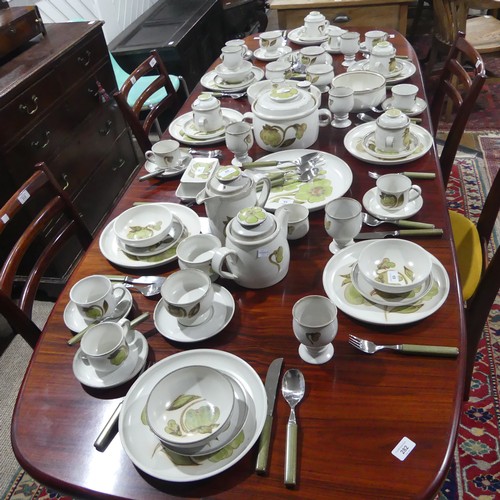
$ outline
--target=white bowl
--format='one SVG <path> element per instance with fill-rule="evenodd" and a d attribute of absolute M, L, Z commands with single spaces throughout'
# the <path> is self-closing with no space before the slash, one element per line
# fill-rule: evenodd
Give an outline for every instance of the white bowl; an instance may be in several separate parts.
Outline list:
<path fill-rule="evenodd" d="M 367 111 L 370 107 L 378 106 L 386 97 L 386 81 L 385 77 L 378 73 L 370 71 L 353 71 L 340 74 L 334 77 L 332 83 L 332 87 L 345 87 L 352 88 L 354 92 L 354 107 L 351 112 Z"/>
<path fill-rule="evenodd" d="M 116 218 L 113 226 L 115 234 L 120 241 L 126 245 L 142 248 L 152 246 L 166 238 L 172 228 L 173 220 L 173 216 L 170 210 L 165 206 L 158 204 L 143 204 L 131 208 L 125 211 Z"/>
<path fill-rule="evenodd" d="M 250 85 L 247 90 L 247 98 L 251 106 L 256 98 L 264 91 L 271 89 L 273 83 L 269 80 L 261 80 Z M 321 102 L 321 93 L 319 89 L 313 85 L 311 85 L 310 90 L 317 103 L 318 109 Z M 297 87 L 297 81 L 291 80 L 285 80 L 284 83 L 289 86 Z"/>
<path fill-rule="evenodd" d="M 361 252 L 358 259 L 358 267 L 363 276 L 374 288 L 387 293 L 406 293 L 421 285 L 429 277 L 432 267 L 432 260 L 430 254 L 420 246 L 412 242 L 404 240 L 391 239 L 375 241 L 366 246 Z"/>
<path fill-rule="evenodd" d="M 253 66 L 253 64 L 249 61 L 244 60 L 238 68 L 233 69 L 229 69 L 225 66 L 223 64 L 219 64 L 215 69 L 217 75 L 223 79 L 227 83 L 238 83 L 242 82 L 248 78 L 251 73 Z"/>
<path fill-rule="evenodd" d="M 177 370 L 162 378 L 152 389 L 146 404 L 146 416 L 148 424 L 154 434 L 165 444 L 171 444 L 178 447 L 204 444 L 218 436 L 224 429 L 232 413 L 235 399 L 233 387 L 228 378 L 217 370 L 203 366 L 189 366 Z"/>

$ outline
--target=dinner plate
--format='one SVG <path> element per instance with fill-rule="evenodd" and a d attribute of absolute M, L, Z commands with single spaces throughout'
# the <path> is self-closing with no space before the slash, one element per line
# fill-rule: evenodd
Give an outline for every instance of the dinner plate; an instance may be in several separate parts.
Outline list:
<path fill-rule="evenodd" d="M 376 126 L 376 121 L 364 123 L 348 131 L 344 138 L 344 144 L 349 153 L 355 157 L 368 163 L 379 165 L 398 165 L 408 163 L 424 156 L 431 148 L 433 144 L 433 139 L 431 135 L 427 130 L 420 126 L 412 123 L 410 125 L 410 133 L 419 139 L 419 145 L 413 153 L 405 157 L 392 160 L 379 158 L 374 157 L 372 154 L 368 153 L 363 145 L 363 140 L 369 133 L 374 131 Z"/>
<path fill-rule="evenodd" d="M 311 39 L 312 38 L 303 38 L 303 34 L 305 27 L 301 26 L 292 30 L 288 32 L 288 39 L 294 43 L 298 45 L 306 46 L 313 45 L 317 45 L 328 40 L 329 36 L 328 34 L 324 35 L 323 37 Z"/>
<path fill-rule="evenodd" d="M 391 77 L 392 76 L 386 77 L 386 84 L 389 86 L 399 83 L 405 80 L 411 76 L 416 72 L 416 67 L 411 61 L 404 59 L 400 59 L 396 58 L 398 63 L 401 65 L 401 71 L 398 75 Z M 357 61 L 353 64 L 347 68 L 347 71 L 355 71 L 366 70 L 369 63 L 364 58 L 363 60 Z"/>
<path fill-rule="evenodd" d="M 178 323 L 177 319 L 170 314 L 163 305 L 162 300 L 159 301 L 154 310 L 154 324 L 159 333 L 166 338 L 173 341 L 190 343 L 204 340 L 213 337 L 222 331 L 227 325 L 233 317 L 235 309 L 235 302 L 230 292 L 222 286 L 213 283 L 214 295 L 213 312 L 210 318 L 202 324 L 194 326 L 184 326 Z"/>
<path fill-rule="evenodd" d="M 246 90 L 247 87 L 253 83 L 261 80 L 264 76 L 264 70 L 253 65 L 252 70 L 253 78 L 249 78 L 244 82 L 233 84 L 226 83 L 222 83 L 222 79 L 218 76 L 215 70 L 210 71 L 201 77 L 200 83 L 206 88 L 213 91 L 230 90 L 236 92 Z"/>
<path fill-rule="evenodd" d="M 265 422 L 267 411 L 267 398 L 263 383 L 253 368 L 242 359 L 228 352 L 205 349 L 200 349 L 177 353 L 158 362 L 141 375 L 132 386 L 125 397 L 119 419 L 119 434 L 123 448 L 131 460 L 140 470 L 158 479 L 175 482 L 187 482 L 201 480 L 221 473 L 235 464 L 249 452 L 259 437 Z M 163 450 L 158 440 L 141 418 L 148 397 L 154 385 L 165 376 L 175 370 L 194 365 L 207 366 L 225 373 L 237 381 L 243 388 L 248 396 L 248 416 L 241 432 L 232 443 L 214 455 L 209 455 L 195 462 L 188 458 L 176 456 L 177 465 Z"/>
<path fill-rule="evenodd" d="M 322 155 L 325 161 L 319 168 L 325 172 L 309 182 L 297 182 L 282 186 L 274 186 L 265 205 L 266 210 L 274 211 L 283 204 L 292 203 L 301 203 L 311 211 L 321 210 L 331 200 L 341 197 L 351 186 L 353 177 L 352 172 L 348 164 L 338 157 L 329 153 L 307 149 L 292 149 L 272 153 L 259 159 L 259 161 L 276 161 L 293 160 L 306 154 L 316 152 Z M 258 173 L 258 168 L 251 168 L 251 172 Z"/>
<path fill-rule="evenodd" d="M 425 100 L 421 98 L 417 97 L 414 107 L 410 110 L 401 109 L 406 115 L 411 117 L 416 116 L 420 114 L 427 108 L 427 104 Z M 383 101 L 381 105 L 382 109 L 386 110 L 394 107 L 393 104 L 393 97 L 390 97 Z"/>
<path fill-rule="evenodd" d="M 183 173 L 186 169 L 192 157 L 190 154 L 184 151 L 180 151 L 181 156 L 178 164 L 174 167 L 164 171 L 156 163 L 146 160 L 145 164 L 145 168 L 148 173 L 152 173 L 159 170 L 157 177 L 162 178 L 167 178 L 176 176 Z"/>
<path fill-rule="evenodd" d="M 389 75 L 384 75 L 388 81 L 391 80 L 391 81 L 402 73 L 403 69 L 403 64 L 402 66 L 401 60 L 397 60 L 395 69 L 391 71 Z M 371 71 L 370 66 L 370 62 L 365 60 L 360 66 L 362 66 L 360 68 L 356 68 L 356 70 Z M 351 65 L 351 67 L 353 66 L 355 65 Z"/>
<path fill-rule="evenodd" d="M 363 248 L 373 241 L 367 240 L 353 244 L 335 254 L 327 263 L 323 272 L 323 286 L 327 295 L 340 310 L 352 317 L 364 322 L 381 325 L 402 325 L 416 322 L 429 316 L 439 309 L 446 299 L 448 295 L 450 287 L 449 277 L 443 265 L 431 254 L 433 266 L 432 271 L 434 282 L 431 288 L 423 298 L 413 304 L 401 306 L 384 306 L 368 301 L 356 290 L 351 281 L 351 274 L 352 266 L 356 263 Z"/>
<path fill-rule="evenodd" d="M 169 126 L 168 131 L 173 138 L 180 142 L 191 145 L 209 145 L 224 141 L 224 133 L 215 137 L 211 137 L 210 139 L 193 138 L 186 134 L 185 129 L 186 125 L 192 120 L 192 113 L 188 112 L 174 119 Z M 226 125 L 233 122 L 238 122 L 243 120 L 243 115 L 237 111 L 230 108 L 221 108 L 224 120 Z"/>
<path fill-rule="evenodd" d="M 114 219 L 104 228 L 99 240 L 99 246 L 102 254 L 111 262 L 119 266 L 123 266 L 129 268 L 144 269 L 156 267 L 171 262 L 177 258 L 176 251 L 177 245 L 170 248 L 163 253 L 155 256 L 145 257 L 130 256 L 123 252 L 119 246 L 116 236 L 113 229 Z M 185 228 L 185 236 L 181 236 L 181 240 L 189 235 L 198 234 L 201 230 L 201 224 L 198 215 L 191 209 L 182 205 L 174 203 L 160 203 L 173 211 L 171 212 L 181 220 Z"/>
<path fill-rule="evenodd" d="M 285 45 L 278 48 L 275 53 L 271 55 L 267 54 L 266 51 L 261 48 L 255 49 L 254 54 L 255 58 L 262 61 L 272 61 L 276 60 L 282 56 L 292 51 L 292 47 Z"/>
<path fill-rule="evenodd" d="M 410 132 L 409 136 L 410 142 L 407 148 L 400 152 L 387 152 L 379 150 L 376 146 L 375 139 L 375 129 L 366 135 L 362 142 L 363 146 L 368 153 L 373 156 L 380 159 L 394 160 L 406 158 L 406 157 L 415 152 L 419 145 L 419 141 L 418 137 L 414 134 Z"/>
<path fill-rule="evenodd" d="M 423 206 L 423 198 L 420 196 L 408 202 L 404 207 L 397 210 L 387 210 L 379 204 L 376 186 L 365 193 L 362 202 L 366 211 L 375 217 L 384 220 L 389 221 L 412 218 Z"/>

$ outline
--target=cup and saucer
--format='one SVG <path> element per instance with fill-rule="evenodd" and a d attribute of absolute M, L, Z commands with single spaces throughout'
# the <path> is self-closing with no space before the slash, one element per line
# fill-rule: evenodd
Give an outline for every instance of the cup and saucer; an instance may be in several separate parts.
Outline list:
<path fill-rule="evenodd" d="M 262 61 L 272 61 L 276 60 L 280 57 L 292 52 L 292 48 L 290 46 L 284 45 L 279 47 L 273 52 L 270 53 L 263 48 L 259 48 L 255 50 L 254 55 L 255 58 Z"/>
<path fill-rule="evenodd" d="M 374 187 L 365 193 L 362 202 L 366 211 L 375 217 L 380 219 L 389 221 L 394 220 L 406 219 L 410 218 L 419 212 L 423 205 L 423 199 L 421 195 L 410 201 L 403 207 L 397 210 L 387 210 L 379 204 L 378 198 L 377 187 Z"/>
<path fill-rule="evenodd" d="M 70 300 L 66 306 L 64 311 L 63 318 L 65 324 L 67 328 L 74 332 L 79 332 L 91 324 L 92 320 L 84 317 L 79 311 L 76 304 Z M 131 310 L 133 302 L 132 296 L 129 290 L 127 288 L 123 297 L 118 303 L 114 313 L 109 321 L 114 321 L 116 322 L 128 315 Z"/>
<path fill-rule="evenodd" d="M 160 300 L 154 310 L 154 324 L 159 333 L 171 341 L 190 343 L 205 340 L 214 336 L 221 332 L 227 325 L 233 317 L 235 309 L 235 303 L 231 293 L 225 288 L 215 283 L 213 284 L 214 296 L 211 314 L 202 324 L 191 326 L 186 326 L 179 324 L 176 318 L 169 313 L 163 303 L 163 299 Z"/>
<path fill-rule="evenodd" d="M 176 164 L 165 168 L 161 166 L 150 160 L 146 159 L 145 166 L 146 172 L 151 173 L 158 172 L 158 177 L 162 177 L 166 178 L 175 176 L 184 172 L 192 157 L 187 151 L 180 149 L 180 157 Z"/>
<path fill-rule="evenodd" d="M 417 116 L 423 112 L 427 108 L 427 104 L 425 100 L 419 97 L 417 97 L 414 105 L 411 110 L 398 108 L 399 109 L 404 112 L 407 116 L 412 117 Z M 394 107 L 393 103 L 394 99 L 392 96 L 382 102 L 381 106 L 383 110 L 387 110 Z"/>
<path fill-rule="evenodd" d="M 129 346 L 129 353 L 127 358 L 117 369 L 109 373 L 103 373 L 97 372 L 93 366 L 84 358 L 81 347 L 79 348 L 74 357 L 73 362 L 73 373 L 79 382 L 88 387 L 102 389 L 115 387 L 125 383 L 132 379 L 139 374 L 144 367 L 148 356 L 149 347 L 146 339 L 139 331 L 135 330 L 133 339 Z"/>

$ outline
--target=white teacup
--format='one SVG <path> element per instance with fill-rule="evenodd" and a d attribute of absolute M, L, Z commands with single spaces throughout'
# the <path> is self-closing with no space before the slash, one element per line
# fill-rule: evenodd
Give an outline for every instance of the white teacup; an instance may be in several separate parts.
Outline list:
<path fill-rule="evenodd" d="M 77 282 L 71 289 L 69 293 L 70 299 L 76 306 L 81 316 L 90 321 L 108 318 L 114 316 L 117 305 L 122 300 L 127 290 L 123 284 L 113 284 L 107 277 L 100 275 L 91 275 Z"/>
<path fill-rule="evenodd" d="M 372 30 L 365 33 L 365 47 L 368 52 L 371 52 L 373 47 L 379 43 L 383 41 L 387 41 L 388 35 L 386 32 L 379 30 Z"/>
<path fill-rule="evenodd" d="M 221 241 L 215 235 L 209 234 L 198 234 L 187 237 L 177 246 L 177 255 L 180 269 L 199 269 L 205 273 L 214 281 L 218 278 L 218 274 L 214 272 L 211 263 L 212 258 L 216 249 L 221 247 Z"/>
<path fill-rule="evenodd" d="M 243 56 L 244 54 L 241 47 L 233 45 L 225 45 L 221 50 L 221 55 L 220 57 L 224 65 L 227 69 L 232 70 L 239 68 L 243 61 Z"/>
<path fill-rule="evenodd" d="M 192 105 L 193 115 L 193 120 L 195 128 L 204 132 L 212 132 L 221 129 L 223 126 L 223 116 L 219 100 L 210 94 L 206 93 L 201 93 Z"/>
<path fill-rule="evenodd" d="M 284 211 L 288 213 L 288 225 L 287 240 L 295 240 L 304 237 L 309 231 L 309 209 L 303 205 L 296 203 L 289 203 L 279 206 L 274 213 L 278 216 L 280 212 Z"/>
<path fill-rule="evenodd" d="M 248 49 L 247 45 L 245 43 L 242 39 L 233 39 L 226 42 L 225 41 L 225 46 L 232 47 L 239 47 L 241 51 L 243 58 L 247 55 Z"/>
<path fill-rule="evenodd" d="M 333 254 L 341 249 L 354 243 L 353 239 L 360 232 L 362 225 L 362 206 L 357 200 L 345 197 L 341 197 L 330 202 L 325 206 L 325 215 L 324 224 L 326 232 L 334 239 L 328 248 Z"/>
<path fill-rule="evenodd" d="M 396 68 L 396 50 L 390 42 L 383 41 L 378 43 L 372 48 L 369 63 L 369 69 L 388 77 Z"/>
<path fill-rule="evenodd" d="M 130 321 L 124 318 L 118 322 L 104 322 L 90 328 L 82 337 L 81 344 L 82 357 L 98 372 L 103 373 L 110 373 L 117 369 L 126 360 L 129 355 L 129 344 L 133 342 L 134 332 L 130 325 Z"/>
<path fill-rule="evenodd" d="M 418 91 L 418 86 L 411 84 L 399 84 L 392 87 L 392 107 L 399 109 L 403 111 L 410 111 L 416 106 L 416 99 Z"/>
<path fill-rule="evenodd" d="M 330 23 L 326 19 L 324 15 L 317 11 L 311 11 L 304 19 L 304 34 L 306 38 L 315 39 L 321 38 L 325 36 L 328 27 Z"/>
<path fill-rule="evenodd" d="M 421 195 L 421 188 L 417 185 L 412 185 L 411 179 L 401 174 L 386 174 L 379 177 L 376 182 L 377 190 L 377 198 L 380 206 L 389 211 L 394 211 L 403 209 L 407 204 L 407 203 L 416 199 Z"/>
<path fill-rule="evenodd" d="M 313 64 L 306 68 L 306 78 L 322 92 L 327 92 L 334 76 L 334 70 L 332 64 L 321 63 L 319 64 Z"/>
<path fill-rule="evenodd" d="M 178 141 L 168 139 L 170 140 L 161 140 L 152 145 L 151 149 L 145 153 L 145 157 L 160 168 L 168 168 L 177 165 L 180 159 L 180 145 Z"/>
<path fill-rule="evenodd" d="M 348 31 L 336 26 L 332 25 L 328 27 L 326 31 L 329 37 L 328 42 L 328 46 L 331 50 L 338 51 L 340 50 L 340 36 Z"/>
<path fill-rule="evenodd" d="M 283 46 L 284 40 L 282 31 L 278 30 L 273 30 L 275 31 L 270 31 L 261 33 L 259 37 L 259 42 L 260 48 L 264 51 L 266 55 L 271 56 L 275 55 L 279 48 Z"/>
<path fill-rule="evenodd" d="M 285 79 L 291 78 L 292 70 L 292 63 L 286 60 L 281 61 L 274 61 L 266 64 L 265 69 L 265 75 L 268 80 Z"/>
<path fill-rule="evenodd" d="M 301 344 L 299 348 L 299 355 L 305 361 L 312 364 L 322 364 L 330 360 L 334 353 L 334 349 L 331 343 L 336 336 L 338 331 L 337 309 L 334 303 L 326 297 L 317 295 L 311 295 L 299 299 L 294 305 L 292 311 L 293 319 L 292 326 L 294 334 Z"/>
<path fill-rule="evenodd" d="M 313 64 L 318 64 L 325 63 L 327 59 L 327 53 L 324 48 L 317 46 L 308 46 L 302 48 L 299 53 L 300 61 L 303 65 L 307 67 Z"/>
<path fill-rule="evenodd" d="M 161 295 L 163 300 L 163 304 L 169 314 L 176 318 L 179 324 L 186 326 L 193 326 L 198 325 L 208 320 L 213 313 L 213 307 L 214 291 L 211 280 L 207 274 L 198 269 L 184 269 L 173 273 L 167 277 L 161 288 Z"/>
<path fill-rule="evenodd" d="M 400 153 L 409 147 L 411 143 L 410 126 L 410 118 L 400 110 L 395 108 L 391 108 L 380 115 L 376 121 L 375 134 L 375 144 L 378 150 L 385 153 Z"/>

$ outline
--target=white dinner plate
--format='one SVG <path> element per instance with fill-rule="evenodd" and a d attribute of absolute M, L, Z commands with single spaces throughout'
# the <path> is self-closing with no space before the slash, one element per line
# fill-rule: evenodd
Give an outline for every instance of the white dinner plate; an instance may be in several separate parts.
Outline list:
<path fill-rule="evenodd" d="M 414 107 L 410 110 L 401 109 L 406 115 L 412 117 L 416 116 L 420 114 L 427 108 L 427 104 L 425 100 L 421 98 L 417 97 Z M 393 97 L 390 97 L 383 101 L 381 107 L 385 110 L 389 109 L 393 107 Z"/>
<path fill-rule="evenodd" d="M 313 45 L 318 45 L 328 40 L 329 37 L 326 33 L 323 37 L 311 39 L 312 38 L 304 38 L 303 33 L 306 27 L 302 26 L 291 30 L 288 34 L 288 39 L 294 43 L 298 45 L 306 46 Z"/>
<path fill-rule="evenodd" d="M 169 126 L 168 131 L 173 138 L 180 142 L 191 145 L 209 145 L 224 141 L 224 133 L 215 137 L 211 137 L 210 139 L 196 139 L 191 137 L 185 133 L 185 128 L 188 123 L 192 121 L 192 112 L 188 112 L 174 119 Z M 229 108 L 221 108 L 225 124 L 226 125 L 233 122 L 238 122 L 243 120 L 243 115 L 237 111 Z"/>
<path fill-rule="evenodd" d="M 349 316 L 364 322 L 381 325 L 402 325 L 416 322 L 429 316 L 439 309 L 446 299 L 448 295 L 450 287 L 449 277 L 443 265 L 430 253 L 433 265 L 432 272 L 434 279 L 434 284 L 426 295 L 420 300 L 413 304 L 402 306 L 383 306 L 366 300 L 355 288 L 351 282 L 351 274 L 352 266 L 357 262 L 362 249 L 374 240 L 367 240 L 353 244 L 335 254 L 327 263 L 323 272 L 323 286 L 327 295 L 335 304 L 341 310 Z"/>
<path fill-rule="evenodd" d="M 408 219 L 415 215 L 423 207 L 423 199 L 421 195 L 410 201 L 402 208 L 395 210 L 386 210 L 378 201 L 377 190 L 376 186 L 365 193 L 362 202 L 366 211 L 375 217 L 382 220 L 391 221 L 395 220 Z"/>
<path fill-rule="evenodd" d="M 254 52 L 254 57 L 259 60 L 264 61 L 272 61 L 276 60 L 282 56 L 292 51 L 292 47 L 285 45 L 278 48 L 274 54 L 270 55 L 267 52 L 261 48 L 256 49 Z"/>
<path fill-rule="evenodd" d="M 131 460 L 140 470 L 158 479 L 175 482 L 186 482 L 195 481 L 214 476 L 234 465 L 250 451 L 259 437 L 265 422 L 267 411 L 267 398 L 263 383 L 253 368 L 242 359 L 228 352 L 205 349 L 200 349 L 176 353 L 158 362 L 141 375 L 125 396 L 119 419 L 119 434 L 123 448 Z M 233 443 L 213 456 L 209 455 L 195 463 L 187 457 L 185 465 L 175 464 L 162 449 L 157 438 L 141 418 L 148 397 L 154 385 L 161 379 L 175 370 L 192 365 L 206 366 L 219 370 L 235 379 L 248 394 L 248 416 L 241 432 Z M 239 438 L 243 441 L 238 445 Z"/>
<path fill-rule="evenodd" d="M 162 254 L 149 257 L 137 257 L 129 256 L 121 250 L 113 229 L 114 220 L 112 220 L 104 229 L 100 236 L 99 243 L 100 249 L 105 258 L 116 265 L 129 268 L 144 269 L 156 267 L 170 262 L 177 258 L 176 251 L 177 245 L 170 248 Z M 160 203 L 172 211 L 182 222 L 185 228 L 186 236 L 201 233 L 201 224 L 198 215 L 191 209 L 182 205 L 174 203 Z"/>
<path fill-rule="evenodd" d="M 259 161 L 277 161 L 292 160 L 309 153 L 319 152 L 325 161 L 319 168 L 325 172 L 309 182 L 297 182 L 283 186 L 274 186 L 264 207 L 272 212 L 282 205 L 293 202 L 302 204 L 312 211 L 320 210 L 330 201 L 340 197 L 347 192 L 351 185 L 353 177 L 352 172 L 348 164 L 338 157 L 329 153 L 307 149 L 292 149 L 275 152 L 260 158 Z M 251 172 L 258 173 L 258 169 L 252 167 Z"/>
<path fill-rule="evenodd" d="M 225 83 L 218 76 L 215 70 L 210 71 L 201 77 L 200 83 L 206 88 L 213 91 L 229 91 L 237 92 L 245 90 L 254 82 L 262 80 L 264 76 L 264 70 L 253 65 L 252 70 L 253 77 L 248 78 L 245 82 L 233 84 Z"/>
<path fill-rule="evenodd" d="M 397 63 L 401 65 L 401 70 L 396 76 L 392 77 L 386 77 L 386 84 L 390 86 L 403 81 L 412 76 L 416 71 L 416 66 L 410 61 L 406 59 L 397 59 Z M 357 61 L 353 64 L 347 68 L 347 71 L 355 71 L 366 70 L 369 64 L 364 58 L 363 60 Z"/>
<path fill-rule="evenodd" d="M 367 135 L 375 130 L 376 122 L 374 122 L 364 123 L 348 131 L 344 138 L 344 144 L 349 153 L 355 157 L 368 163 L 379 165 L 398 165 L 408 163 L 424 156 L 431 148 L 433 144 L 433 140 L 432 136 L 427 130 L 420 126 L 412 123 L 410 125 L 410 133 L 417 137 L 420 145 L 410 155 L 393 160 L 378 158 L 367 152 L 362 143 Z"/>

